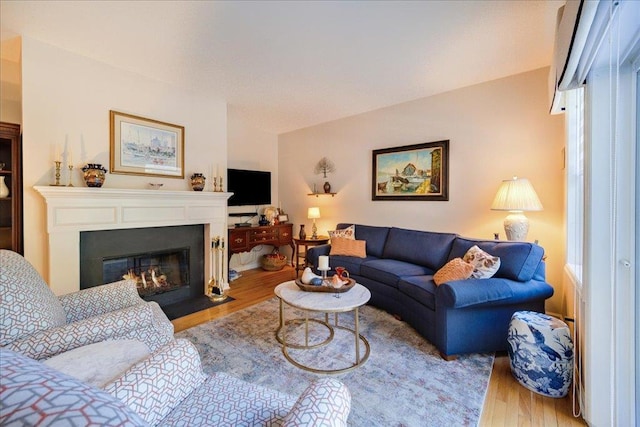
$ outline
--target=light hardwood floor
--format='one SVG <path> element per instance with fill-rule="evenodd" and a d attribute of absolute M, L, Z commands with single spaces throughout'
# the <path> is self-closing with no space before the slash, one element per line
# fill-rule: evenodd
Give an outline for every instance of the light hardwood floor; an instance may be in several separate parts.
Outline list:
<path fill-rule="evenodd" d="M 587 424 L 580 418 L 574 418 L 572 414 L 571 393 L 568 397 L 561 399 L 548 398 L 532 392 L 518 384 L 511 374 L 508 357 L 504 354 L 497 354 L 495 361 L 479 426 L 501 427 L 522 426 L 582 426 Z M 287 265 L 282 271 L 268 272 L 259 269 L 244 271 L 240 278 L 232 282 L 229 294 L 236 300 L 171 321 L 177 332 L 191 327 L 229 314 L 274 297 L 273 290 L 278 284 L 295 278 L 295 270 Z"/>

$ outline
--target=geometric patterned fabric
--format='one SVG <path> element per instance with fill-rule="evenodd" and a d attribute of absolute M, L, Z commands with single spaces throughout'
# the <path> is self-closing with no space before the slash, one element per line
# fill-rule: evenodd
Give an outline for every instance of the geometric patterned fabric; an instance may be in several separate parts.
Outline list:
<path fill-rule="evenodd" d="M 215 426 L 219 427 L 252 426 L 322 426 L 345 427 L 350 409 L 350 393 L 337 379 L 325 378 L 312 383 L 296 401 L 295 397 L 257 385 L 245 382 L 223 373 L 206 376 L 202 373 L 199 355 L 192 343 L 186 340 L 175 340 L 148 358 L 134 365 L 117 379 L 100 390 L 18 353 L 0 347 L 0 425 L 21 426 L 29 425 L 108 426 Z"/>
<path fill-rule="evenodd" d="M 329 378 L 325 378 L 316 382 L 312 387 L 308 387 L 298 399 L 291 411 L 284 419 L 284 427 L 318 426 L 335 427 L 347 425 L 347 418 L 350 411 L 351 399 L 349 391 L 342 383 L 335 379 Z"/>
<path fill-rule="evenodd" d="M 201 385 L 205 379 L 197 350 L 188 340 L 181 339 L 174 341 L 160 350 L 147 359 L 135 365 L 113 382 L 105 386 L 104 390 L 117 398 L 126 404 L 149 424 L 155 425 L 197 387 Z"/>
<path fill-rule="evenodd" d="M 0 370 L 2 377 L 0 384 L 0 425 L 13 426 L 143 426 L 147 424 L 123 403 L 107 393 L 59 372 L 54 369 L 12 351 L 0 348 Z"/>
<path fill-rule="evenodd" d="M 17 339 L 56 327 L 64 325 L 66 321 L 66 315 L 60 302 L 46 284 L 35 268 L 20 255 L 14 252 L 6 250 L 0 250 L 0 323 L 0 346 L 4 346 Z"/>
<path fill-rule="evenodd" d="M 184 401 L 169 414 L 159 425 L 164 426 L 172 426 L 176 425 L 195 426 L 207 425 L 221 427 L 250 426 L 279 426 L 295 402 L 294 397 L 257 385 L 245 382 L 223 373 L 215 373 L 207 378 L 204 384 L 199 387 Z"/>
<path fill-rule="evenodd" d="M 173 327 L 156 302 L 146 302 L 139 297 L 133 281 L 123 281 L 84 290 L 57 298 L 30 264 L 18 253 L 0 249 L 0 334 L 1 346 L 24 354 L 33 359 L 41 360 L 78 347 L 110 339 L 134 339 L 144 342 L 152 352 L 173 340 Z"/>
<path fill-rule="evenodd" d="M 85 289 L 80 291 L 60 296 L 59 299 L 66 314 L 67 323 L 69 323 L 104 314 L 142 303 L 141 299 L 137 291 L 135 280 L 123 280 L 121 281 Z"/>

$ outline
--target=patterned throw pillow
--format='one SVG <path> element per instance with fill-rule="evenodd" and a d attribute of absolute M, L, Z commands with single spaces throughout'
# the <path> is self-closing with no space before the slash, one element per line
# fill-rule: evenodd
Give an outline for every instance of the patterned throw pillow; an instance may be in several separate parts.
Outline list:
<path fill-rule="evenodd" d="M 366 258 L 366 241 L 362 240 L 357 240 L 346 238 L 337 237 L 331 239 L 331 246 L 330 255 L 333 256 L 335 255 L 350 256 L 362 258 Z"/>
<path fill-rule="evenodd" d="M 493 256 L 480 249 L 476 244 L 466 252 L 463 258 L 464 261 L 473 265 L 474 269 L 473 273 L 471 275 L 472 278 L 476 278 L 483 279 L 492 277 L 497 272 L 500 267 L 500 258 L 496 256 Z"/>
<path fill-rule="evenodd" d="M 350 239 L 354 240 L 355 238 L 355 225 L 352 225 L 348 227 L 343 229 L 337 230 L 333 230 L 327 232 L 332 240 L 334 237 Z"/>
<path fill-rule="evenodd" d="M 451 260 L 436 272 L 433 278 L 436 286 L 449 281 L 469 279 L 474 270 L 474 266 L 466 262 L 459 257 Z"/>

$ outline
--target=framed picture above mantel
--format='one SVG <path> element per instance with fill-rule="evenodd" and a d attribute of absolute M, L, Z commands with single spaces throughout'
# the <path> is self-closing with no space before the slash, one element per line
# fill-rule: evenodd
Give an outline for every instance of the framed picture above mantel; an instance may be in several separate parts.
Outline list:
<path fill-rule="evenodd" d="M 372 201 L 387 200 L 448 201 L 449 140 L 440 141 L 373 150 L 372 157 Z"/>
<path fill-rule="evenodd" d="M 184 126 L 177 125 L 110 110 L 110 172 L 116 174 L 123 174 L 177 178 L 184 178 Z"/>

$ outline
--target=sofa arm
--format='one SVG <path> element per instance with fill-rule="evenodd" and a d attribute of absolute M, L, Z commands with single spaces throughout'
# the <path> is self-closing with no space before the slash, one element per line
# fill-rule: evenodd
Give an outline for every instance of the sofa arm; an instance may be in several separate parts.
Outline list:
<path fill-rule="evenodd" d="M 204 382 L 205 378 L 202 369 L 199 355 L 194 345 L 185 339 L 178 339 L 164 347 L 145 360 L 133 366 L 119 378 L 104 387 L 105 391 L 114 396 L 123 402 L 146 422 L 152 425 L 156 424 L 161 420 L 196 388 Z"/>
<path fill-rule="evenodd" d="M 134 332 L 143 328 L 147 325 L 152 325 L 154 321 L 154 315 L 150 305 L 145 304 L 138 305 L 62 326 L 39 332 L 22 339 L 11 342 L 6 347 L 11 350 L 18 352 L 37 360 L 45 359 L 55 355 L 81 346 L 111 339 L 126 337 L 136 338 Z"/>
<path fill-rule="evenodd" d="M 436 294 L 437 304 L 450 308 L 460 308 L 485 305 L 499 305 L 519 303 L 549 298 L 553 295 L 554 289 L 546 282 L 538 281 L 518 282 L 513 280 L 500 278 L 492 278 L 490 279 L 471 279 L 446 282 L 437 287 Z"/>
<path fill-rule="evenodd" d="M 314 271 L 318 265 L 318 260 L 319 256 L 325 256 L 330 254 L 331 244 L 320 245 L 311 247 L 307 249 L 306 258 L 308 264 L 313 266 Z"/>
<path fill-rule="evenodd" d="M 118 282 L 102 285 L 86 289 L 73 293 L 60 296 L 59 299 L 67 316 L 67 323 L 69 323 L 103 314 L 139 304 L 144 302 L 137 292 L 136 283 L 134 280 L 123 280 Z"/>
<path fill-rule="evenodd" d="M 351 406 L 351 396 L 346 386 L 338 380 L 331 378 L 324 378 L 316 381 L 306 388 L 285 418 L 283 422 L 283 427 L 296 427 L 300 426 L 323 427 L 338 427 L 347 426 L 347 421 Z"/>

